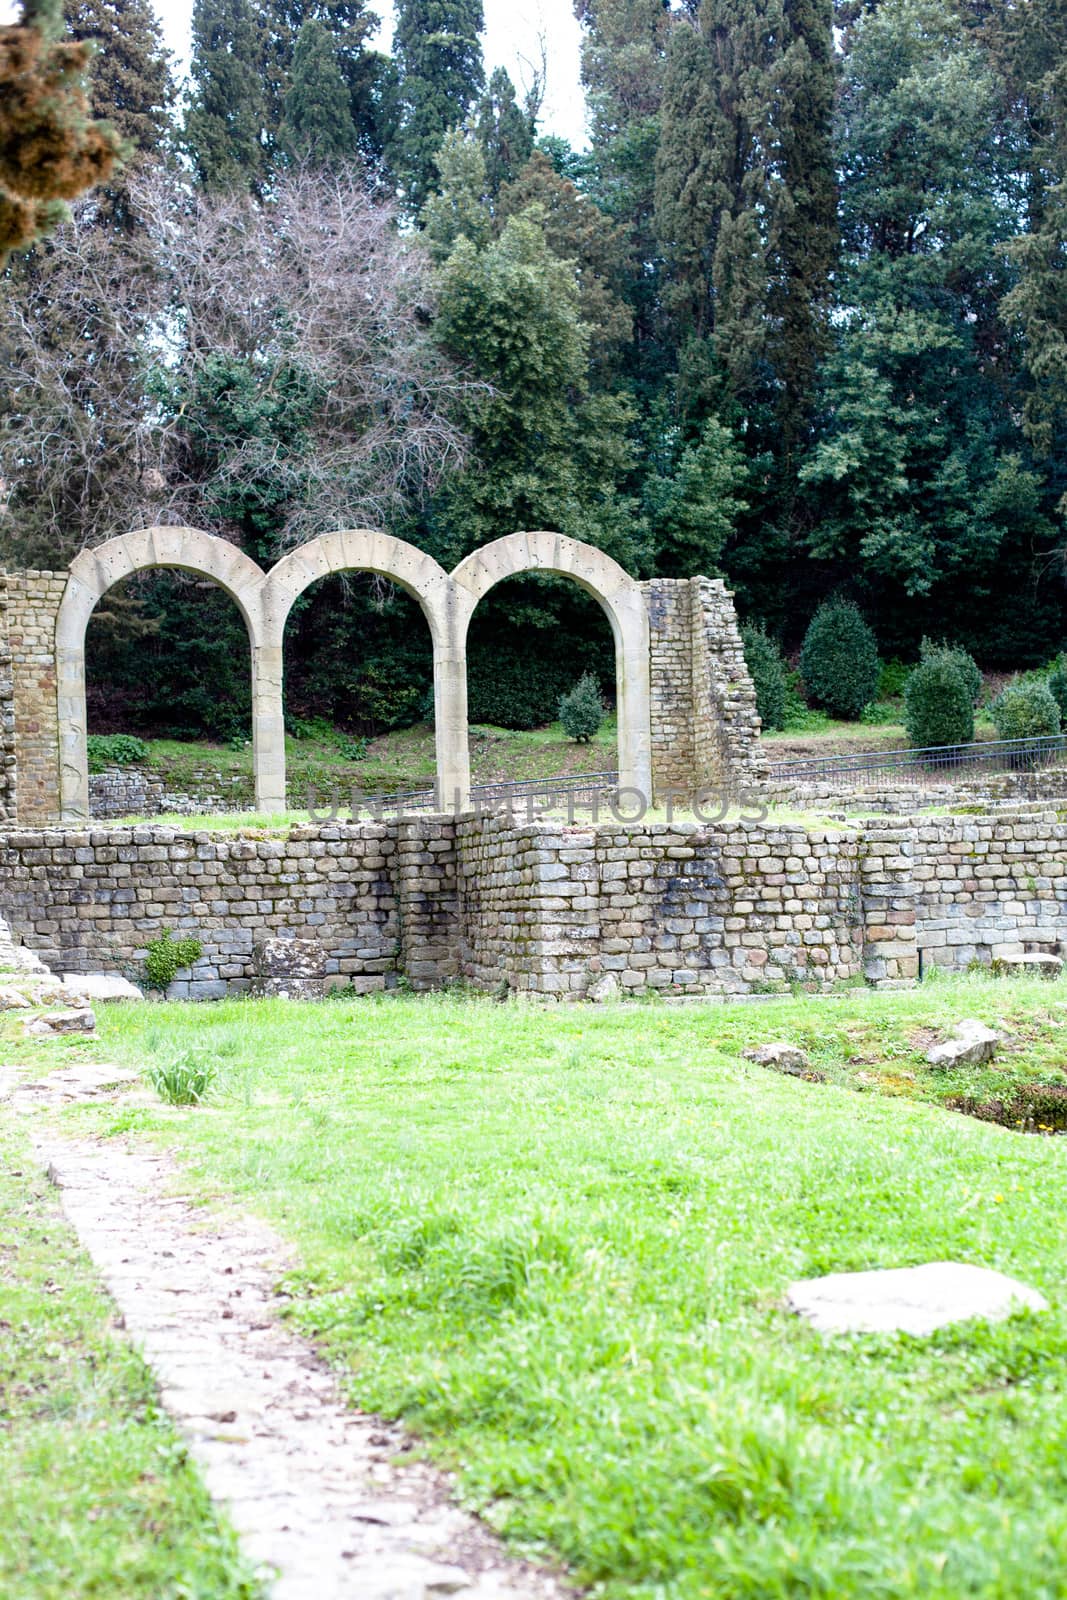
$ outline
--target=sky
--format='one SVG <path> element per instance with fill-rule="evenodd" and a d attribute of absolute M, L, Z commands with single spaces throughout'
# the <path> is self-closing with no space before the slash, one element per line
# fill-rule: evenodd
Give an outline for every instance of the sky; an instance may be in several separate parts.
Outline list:
<path fill-rule="evenodd" d="M 487 72 L 498 66 L 506 67 L 521 92 L 531 82 L 531 69 L 541 61 L 540 39 L 544 38 L 547 69 L 545 98 L 542 110 L 541 131 L 561 135 L 579 148 L 586 143 L 584 103 L 579 81 L 580 31 L 569 0 L 484 0 L 486 26 L 483 41 Z M 152 0 L 163 26 L 166 43 L 176 58 L 179 78 L 187 70 L 190 46 L 190 25 L 193 0 Z M 386 46 L 392 35 L 392 0 L 372 0 L 371 8 L 384 17 L 379 42 Z M 0 0 L 0 24 L 14 20 L 18 9 L 16 0 Z"/>

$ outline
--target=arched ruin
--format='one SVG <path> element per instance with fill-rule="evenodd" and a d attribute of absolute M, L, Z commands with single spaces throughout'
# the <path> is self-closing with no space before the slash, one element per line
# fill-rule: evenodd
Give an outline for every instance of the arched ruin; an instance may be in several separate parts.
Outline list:
<path fill-rule="evenodd" d="M 474 551 L 450 574 L 413 545 L 376 530 L 346 530 L 320 535 L 265 571 L 233 545 L 199 529 L 157 526 L 120 536 L 78 556 L 66 574 L 36 571 L 0 573 L 0 817 L 27 823 L 86 820 L 90 815 L 85 702 L 85 634 L 93 609 L 111 586 L 138 571 L 166 566 L 197 573 L 215 582 L 237 603 L 248 629 L 252 678 L 256 809 L 277 813 L 287 808 L 283 703 L 283 638 L 286 619 L 298 595 L 320 578 L 342 571 L 372 571 L 399 585 L 419 603 L 430 630 L 434 664 L 437 784 L 440 808 L 457 814 L 469 804 L 466 657 L 467 633 L 477 604 L 500 580 L 540 571 L 571 579 L 594 597 L 607 615 L 615 641 L 620 785 L 649 797 L 671 788 L 752 785 L 762 773 L 754 695 L 744 661 L 731 597 L 720 579 L 636 581 L 604 552 L 555 532 L 517 532 Z"/>

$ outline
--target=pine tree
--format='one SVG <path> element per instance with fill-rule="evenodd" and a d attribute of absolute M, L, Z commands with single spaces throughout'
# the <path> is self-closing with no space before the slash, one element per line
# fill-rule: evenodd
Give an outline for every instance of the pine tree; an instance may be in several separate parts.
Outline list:
<path fill-rule="evenodd" d="M 11 250 L 22 249 L 58 223 L 64 214 L 63 203 L 109 176 L 118 152 L 118 137 L 105 125 L 92 121 L 84 81 L 91 53 L 84 43 L 62 41 L 61 0 L 26 0 L 19 25 L 0 28 L 0 264 Z"/>
<path fill-rule="evenodd" d="M 435 158 L 445 134 L 464 121 L 484 83 L 480 36 L 483 26 L 482 0 L 397 0 L 394 52 L 399 74 L 399 126 L 387 155 L 400 184 L 406 208 L 416 216 L 438 183 Z"/>
<path fill-rule="evenodd" d="M 337 56 L 330 34 L 321 22 L 311 20 L 304 24 L 298 37 L 294 54 L 292 79 L 284 101 L 285 113 L 279 136 L 282 147 L 295 160 L 310 160 L 323 165 L 350 158 L 357 152 L 356 129 L 351 117 L 349 93 L 340 72 Z"/>
<path fill-rule="evenodd" d="M 195 0 L 192 23 L 193 55 L 192 62 L 193 97 L 185 118 L 184 141 L 202 185 L 213 190 L 244 186 L 255 190 L 261 186 L 267 170 L 266 136 L 267 106 L 264 78 L 265 28 L 261 12 L 253 7 L 253 0 Z"/>

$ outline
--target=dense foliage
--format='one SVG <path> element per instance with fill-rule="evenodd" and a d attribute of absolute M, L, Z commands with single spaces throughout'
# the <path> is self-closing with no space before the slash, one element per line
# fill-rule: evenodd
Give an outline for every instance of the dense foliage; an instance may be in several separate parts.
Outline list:
<path fill-rule="evenodd" d="M 854 603 L 836 596 L 824 603 L 813 617 L 805 635 L 800 656 L 800 670 L 809 702 L 838 718 L 855 719 L 874 698 L 879 684 L 879 664 L 877 646 L 873 632 Z"/>
<path fill-rule="evenodd" d="M 580 744 L 587 742 L 598 732 L 604 717 L 604 707 L 597 679 L 592 673 L 585 673 L 569 692 L 559 698 L 559 719 L 566 734 Z"/>
<path fill-rule="evenodd" d="M 974 737 L 974 708 L 971 683 L 958 654 L 946 649 L 925 651 L 919 666 L 909 677 L 905 689 L 905 722 L 909 746 L 916 748 L 940 747 L 970 743 Z"/>
<path fill-rule="evenodd" d="M 764 730 L 780 729 L 784 726 L 786 706 L 786 669 L 777 643 L 759 626 L 747 625 L 740 630 L 746 665 L 752 678 L 755 691 L 757 709 Z"/>
<path fill-rule="evenodd" d="M 992 714 L 999 738 L 1003 740 L 1032 739 L 1052 736 L 1061 732 L 1061 720 L 1059 707 L 1046 682 L 1038 681 L 1025 681 L 1008 686 L 993 704 Z"/>
<path fill-rule="evenodd" d="M 1067 610 L 1067 294 L 1062 241 L 1067 188 L 1067 78 L 1064 0 L 882 0 L 872 8 L 810 0 L 576 0 L 592 141 L 585 152 L 537 135 L 541 84 L 483 68 L 481 0 L 398 0 L 393 56 L 376 52 L 366 0 L 194 0 L 192 87 L 179 121 L 150 0 L 66 0 L 67 51 L 97 44 L 79 129 L 104 118 L 125 141 L 125 163 L 48 243 L 11 259 L 0 310 L 0 560 L 61 567 L 77 549 L 145 521 L 187 519 L 233 540 L 263 564 L 328 526 L 382 525 L 450 564 L 478 545 L 521 528 L 553 528 L 598 545 L 638 576 L 724 575 L 745 620 L 794 651 L 826 597 L 848 591 L 888 657 L 914 662 L 922 640 L 949 637 L 987 669 L 1039 667 L 1061 650 Z M 368 581 L 308 594 L 289 631 L 291 714 L 334 717 L 362 733 L 426 715 L 431 658 L 419 615 L 384 585 Z M 103 606 L 114 702 L 160 726 L 136 677 L 136 639 L 150 640 L 172 728 L 241 732 L 248 708 L 241 624 L 186 584 L 176 621 L 161 603 L 167 586 L 145 580 Z M 480 606 L 472 635 L 471 714 L 515 727 L 546 719 L 586 666 L 611 683 L 610 642 L 602 614 L 560 583 L 506 584 Z M 819 704 L 852 714 L 875 693 L 866 666 L 837 686 L 814 659 L 803 679 Z M 229 656 L 226 716 L 187 674 L 195 641 Z"/>

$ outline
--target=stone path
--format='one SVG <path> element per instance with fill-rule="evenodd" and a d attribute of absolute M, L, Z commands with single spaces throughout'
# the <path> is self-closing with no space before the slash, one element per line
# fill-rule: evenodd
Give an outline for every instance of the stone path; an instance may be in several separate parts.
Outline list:
<path fill-rule="evenodd" d="M 551 1600 L 565 1591 L 554 1575 L 509 1557 L 489 1529 L 452 1503 L 448 1478 L 425 1464 L 401 1459 L 412 1447 L 400 1428 L 347 1408 L 330 1372 L 306 1342 L 279 1324 L 273 1287 L 288 1265 L 285 1247 L 267 1227 L 246 1218 L 219 1220 L 192 1206 L 176 1188 L 181 1175 L 169 1158 L 112 1139 L 103 1144 L 64 1139 L 34 1112 L 128 1088 L 137 1075 L 115 1068 L 80 1064 L 30 1084 L 2 1083 L 0 1097 L 28 1116 L 37 1157 L 61 1191 L 63 1208 L 118 1306 L 127 1332 L 156 1373 L 163 1402 L 184 1434 L 210 1492 L 231 1518 L 247 1555 L 263 1572 L 274 1600 L 444 1600 Z"/>

